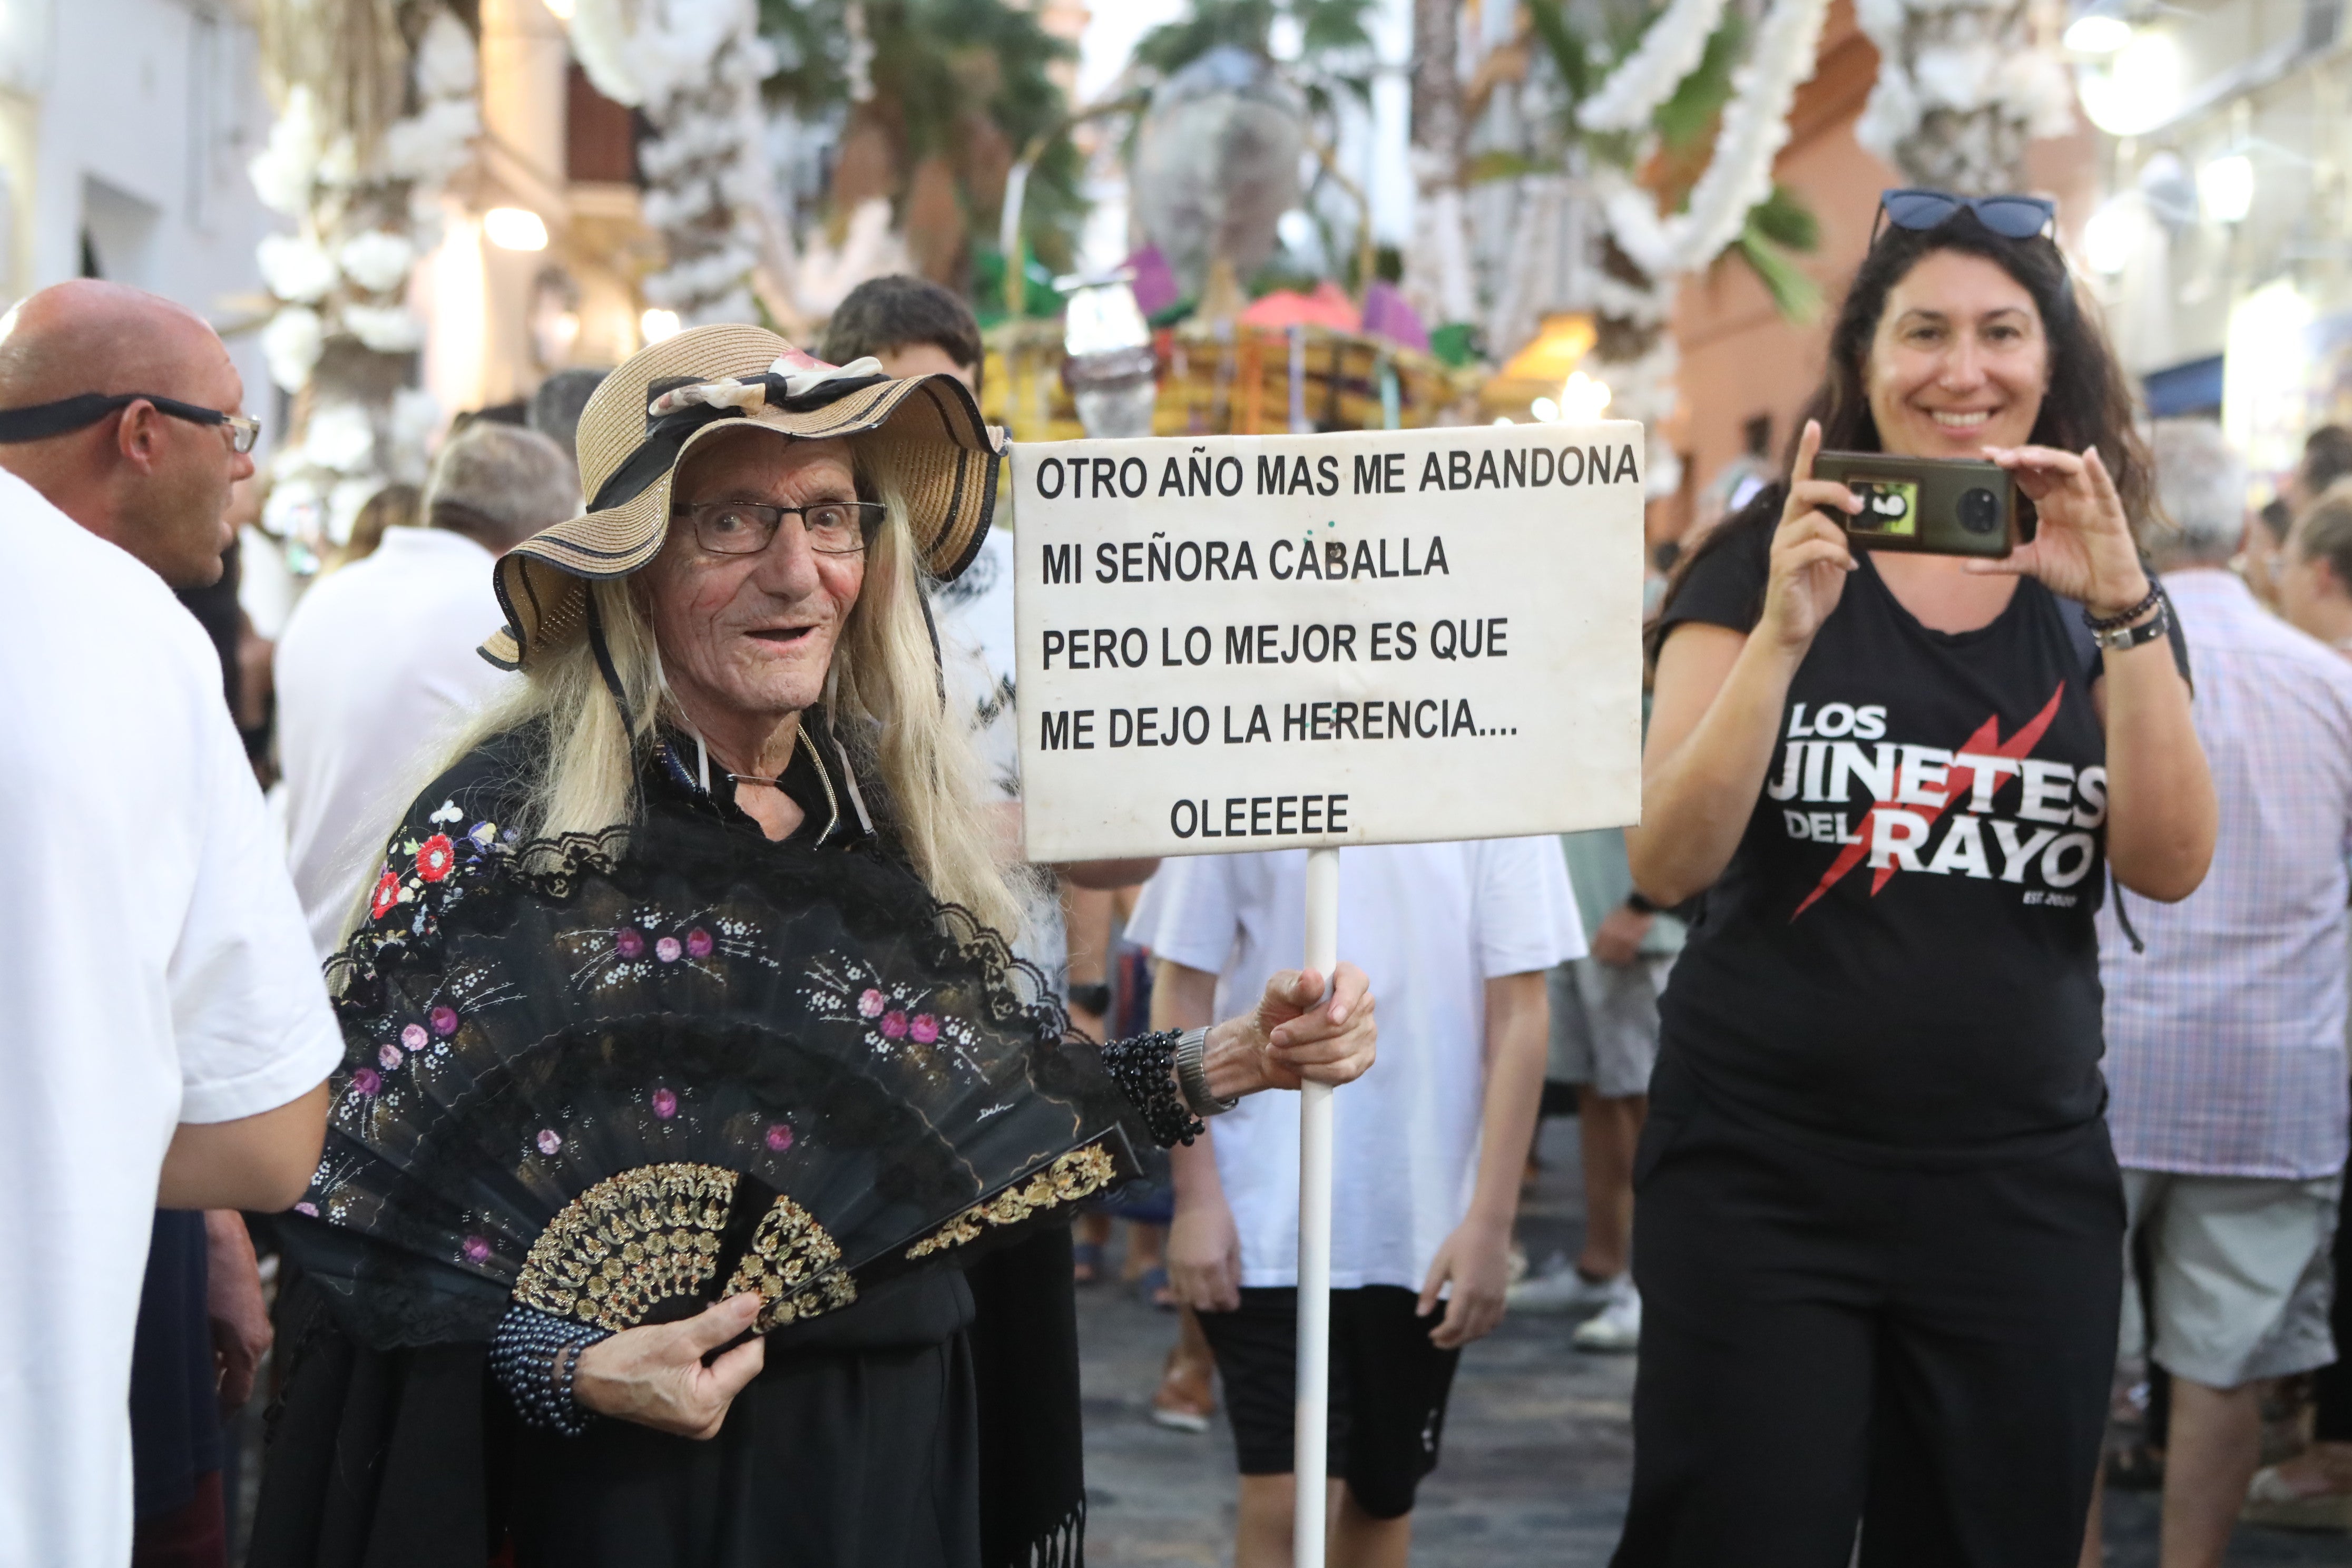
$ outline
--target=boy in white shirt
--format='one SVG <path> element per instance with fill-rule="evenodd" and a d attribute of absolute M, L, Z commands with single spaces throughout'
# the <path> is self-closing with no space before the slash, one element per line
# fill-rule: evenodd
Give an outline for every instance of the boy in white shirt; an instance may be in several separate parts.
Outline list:
<path fill-rule="evenodd" d="M 1382 1063 L 1335 1102 L 1330 1469 L 1341 1486 L 1330 1561 L 1339 1568 L 1405 1563 L 1416 1485 L 1435 1467 L 1444 1406 L 1461 1346 L 1490 1331 L 1502 1314 L 1510 1227 L 1539 1095 L 1548 1042 L 1547 969 L 1586 950 L 1557 838 L 1351 847 L 1342 853 L 1339 954 L 1379 978 L 1382 1013 Z M 1180 1298 L 1199 1312 L 1224 1382 L 1242 1474 L 1236 1568 L 1277 1568 L 1290 1562 L 1298 1152 L 1297 1097 L 1271 1092 L 1216 1119 L 1213 1133 L 1172 1152 L 1177 1205 L 1170 1239 L 1171 1279 Z M 1153 1027 L 1192 1028 L 1298 958 L 1304 944 L 1304 850 L 1170 860 L 1148 888 L 1132 928 L 1160 959 Z"/>

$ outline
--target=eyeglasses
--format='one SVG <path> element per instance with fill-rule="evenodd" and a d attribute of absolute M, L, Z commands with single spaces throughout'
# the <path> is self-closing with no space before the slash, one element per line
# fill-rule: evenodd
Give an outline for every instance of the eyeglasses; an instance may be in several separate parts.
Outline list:
<path fill-rule="evenodd" d="M 675 506 L 672 516 L 691 519 L 698 544 L 708 553 L 747 556 L 766 551 L 786 515 L 798 516 L 811 549 L 820 554 L 856 554 L 864 552 L 887 518 L 887 508 L 879 503 L 829 501 L 801 507 L 777 506 L 739 501 L 720 501 Z"/>
<path fill-rule="evenodd" d="M 1871 238 L 1874 245 L 1883 222 L 1909 231 L 1921 232 L 1936 229 L 1965 207 L 1987 230 L 2007 238 L 2021 240 L 2037 237 L 2054 225 L 2055 204 L 2048 199 L 2017 195 L 2000 195 L 1968 197 L 1926 188 L 1898 188 L 1883 192 Z"/>
<path fill-rule="evenodd" d="M 133 401 L 144 400 L 167 416 L 188 422 L 223 427 L 234 452 L 240 454 L 251 453 L 263 428 L 258 419 L 152 395 L 140 394 L 108 399 L 123 406 Z"/>
<path fill-rule="evenodd" d="M 109 395 L 90 393 L 29 407 L 0 410 L 0 445 L 44 439 L 83 428 L 135 402 L 145 401 L 168 416 L 194 423 L 223 427 L 233 450 L 240 455 L 251 452 L 262 429 L 259 420 L 148 393 Z"/>

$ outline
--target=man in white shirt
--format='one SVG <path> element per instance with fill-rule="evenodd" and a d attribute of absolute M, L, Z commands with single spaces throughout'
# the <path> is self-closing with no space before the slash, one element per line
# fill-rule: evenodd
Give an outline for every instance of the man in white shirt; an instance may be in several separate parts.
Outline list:
<path fill-rule="evenodd" d="M 388 528 L 376 552 L 318 582 L 296 607 L 277 647 L 275 671 L 289 862 L 318 953 L 323 958 L 338 946 L 395 815 L 434 770 L 431 761 L 459 726 L 516 679 L 482 659 L 477 650 L 484 636 L 502 620 L 491 582 L 495 558 L 545 526 L 579 514 L 581 500 L 573 460 L 549 437 L 518 426 L 482 422 L 452 436 L 436 457 L 420 504 L 425 526 Z"/>
<path fill-rule="evenodd" d="M 1416 1485 L 1435 1465 L 1445 1400 L 1461 1345 L 1489 1332 L 1502 1315 L 1510 1232 L 1549 1047 L 1546 970 L 1586 950 L 1557 837 L 1541 838 L 1363 847 L 1342 850 L 1339 956 L 1380 977 L 1384 1048 L 1380 1067 L 1335 1100 L 1331 1475 L 1345 1480 L 1330 1555 L 1338 1568 L 1405 1563 Z M 1198 1311 L 1223 1378 L 1242 1474 L 1236 1568 L 1275 1568 L 1290 1561 L 1298 1146 L 1296 1095 L 1270 1092 L 1219 1118 L 1193 1146 L 1171 1151 L 1177 1205 L 1168 1248 L 1177 1294 Z M 1148 887 L 1132 928 L 1159 958 L 1153 1026 L 1193 1028 L 1297 959 L 1304 948 L 1305 850 L 1170 860 Z"/>
<path fill-rule="evenodd" d="M 141 291 L 84 279 L 36 293 L 0 321 L 0 523 L 13 600 L 0 627 L 0 855 L 9 895 L 0 901 L 0 1039 L 10 1089 L 0 1103 L 0 1254 L 20 1260 L 0 1309 L 0 1563 L 118 1568 L 131 1553 L 131 1467 L 127 1403 L 133 1323 L 154 1207 L 280 1209 L 299 1197 L 321 1147 L 326 1076 L 342 1048 L 244 752 L 223 703 L 215 650 L 165 586 L 202 586 L 219 575 L 229 487 L 253 471 L 239 378 L 216 336 L 193 314 Z"/>

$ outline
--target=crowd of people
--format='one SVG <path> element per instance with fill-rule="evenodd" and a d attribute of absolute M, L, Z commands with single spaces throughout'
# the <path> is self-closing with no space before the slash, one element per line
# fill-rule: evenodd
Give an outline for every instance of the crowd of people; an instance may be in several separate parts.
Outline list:
<path fill-rule="evenodd" d="M 1732 489 L 1654 596 L 1642 824 L 1562 837 L 1349 847 L 1337 973 L 1302 973 L 1305 850 L 1049 867 L 1024 864 L 1011 555 L 971 312 L 936 284 L 883 278 L 845 300 L 812 355 L 756 327 L 697 327 L 448 435 L 420 492 L 384 495 L 263 658 L 234 614 L 234 548 L 258 436 L 227 353 L 203 321 L 138 290 L 79 281 L 32 295 L 0 322 L 0 510 L 27 579 L 0 647 L 12 698 L 0 996 L 10 1020 L 5 1237 L 43 1261 L 0 1306 L 0 1561 L 104 1564 L 1024 1564 L 1081 1562 L 1086 1515 L 1074 1287 L 1106 1276 L 1110 1224 L 1126 1220 L 1134 1284 L 1176 1315 L 1154 1418 L 1195 1432 L 1230 1417 L 1241 1568 L 1290 1562 L 1298 1128 L 1281 1089 L 1337 1083 L 1329 1550 L 1342 1568 L 1403 1564 L 1461 1352 L 1513 1311 L 1574 1313 L 1578 1350 L 1637 1352 L 1633 1478 L 1618 1564 L 2096 1564 L 2111 1415 L 2129 1405 L 2162 1457 L 2164 1568 L 2220 1564 L 2238 1520 L 2352 1524 L 2352 1380 L 2337 1365 L 2352 892 L 2352 435 L 2324 428 L 2272 507 L 2210 422 L 2144 419 L 2036 199 L 1889 193 L 1785 468 Z M 1822 451 L 1998 463 L 2025 502 L 2021 542 L 1998 561 L 1855 547 L 1856 492 L 1814 472 Z M 1526 1268 L 1513 1222 L 1541 1117 L 1577 1114 L 1586 1209 L 1581 1251 Z M 251 1400 L 266 1354 L 270 1429 L 248 1523 L 221 1422 Z M 2309 1443 L 2263 1467 L 2265 1396 L 2308 1391 Z"/>

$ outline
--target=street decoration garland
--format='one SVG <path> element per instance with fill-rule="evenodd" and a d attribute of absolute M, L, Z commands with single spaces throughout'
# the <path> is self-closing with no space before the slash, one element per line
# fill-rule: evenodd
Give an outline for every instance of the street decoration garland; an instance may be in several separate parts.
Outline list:
<path fill-rule="evenodd" d="M 1674 0 L 1645 31 L 1640 42 L 1593 95 L 1577 108 L 1577 121 L 1589 132 L 1637 132 L 1646 129 L 1654 111 L 1671 97 L 1676 87 L 1698 67 L 1708 41 L 1723 19 L 1727 0 Z"/>
<path fill-rule="evenodd" d="M 439 411 L 432 395 L 413 384 L 425 328 L 406 302 L 415 260 L 439 241 L 441 188 L 470 158 L 479 125 L 477 46 L 467 28 L 438 3 L 344 8 L 283 3 L 264 6 L 262 40 L 279 113 L 247 173 L 263 205 L 294 221 L 295 230 L 262 238 L 257 258 L 274 308 L 260 337 L 270 381 L 294 397 L 293 429 L 273 455 L 263 528 L 284 542 L 290 569 L 303 576 L 331 549 L 347 542 L 360 509 L 389 482 L 420 482 Z"/>
<path fill-rule="evenodd" d="M 644 219 L 666 239 L 667 263 L 640 285 L 648 304 L 677 312 L 682 325 L 754 321 L 755 273 L 779 285 L 791 254 L 767 163 L 760 83 L 777 68 L 772 49 L 760 36 L 754 0 L 579 0 L 568 26 L 574 53 L 600 93 L 643 111 L 656 133 L 640 147 Z"/>
<path fill-rule="evenodd" d="M 1685 211 L 1661 219 L 1653 199 L 1619 171 L 1604 175 L 1603 201 L 1614 240 L 1643 269 L 1664 280 L 1706 267 L 1739 236 L 1749 212 L 1771 195 L 1773 161 L 1789 138 L 1788 118 L 1798 88 L 1812 76 L 1829 0 L 1777 0 L 1762 23 L 1752 54 L 1733 74 L 1734 97 L 1724 110 L 1713 157 L 1692 190 Z M 1649 44 L 1648 37 L 1627 65 L 1639 64 Z M 1594 101 L 1606 99 L 1618 79 L 1613 76 Z M 1657 26 L 1673 21 L 1675 7 L 1670 7 Z"/>
<path fill-rule="evenodd" d="M 1856 22 L 1880 52 L 1880 71 L 1854 132 L 1862 145 L 1892 163 L 1913 184 L 1969 195 L 1996 194 L 2024 189 L 2023 157 L 2028 141 L 2067 133 L 2073 127 L 2074 90 L 2058 57 L 2036 38 L 2036 6 L 2029 0 L 1856 0 Z"/>

